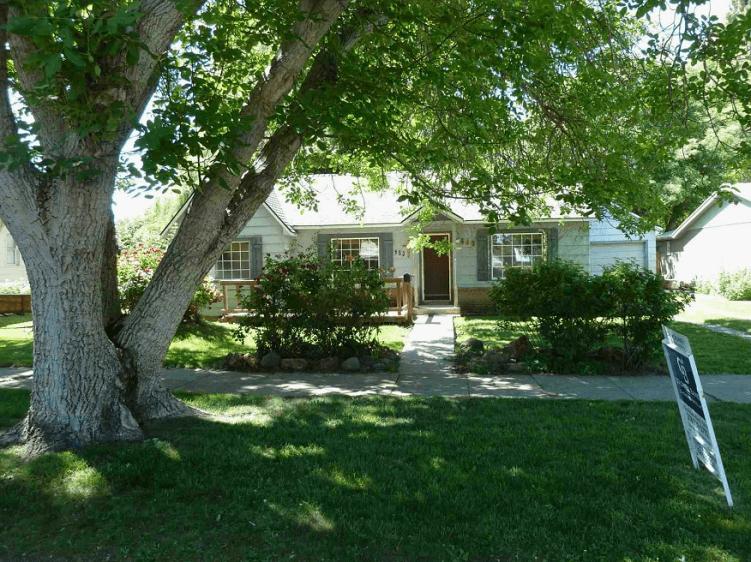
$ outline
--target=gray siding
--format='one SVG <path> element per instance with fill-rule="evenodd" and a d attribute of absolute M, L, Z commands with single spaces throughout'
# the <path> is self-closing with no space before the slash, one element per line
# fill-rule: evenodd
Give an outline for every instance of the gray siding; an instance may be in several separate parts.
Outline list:
<path fill-rule="evenodd" d="M 263 205 L 248 222 L 241 232 L 237 239 L 249 239 L 257 245 L 259 240 L 262 251 L 262 261 L 266 260 L 268 255 L 279 255 L 288 251 L 293 244 L 294 237 L 288 233 Z M 202 314 L 209 316 L 221 316 L 224 302 L 220 301 L 202 310 Z M 231 289 L 228 296 L 230 307 L 236 306 L 236 299 L 234 293 Z M 253 274 L 258 267 L 256 262 L 253 268 Z M 257 256 L 251 255 L 251 260 L 257 260 Z M 209 275 L 214 276 L 213 268 Z"/>
<path fill-rule="evenodd" d="M 486 227 L 479 225 L 456 225 L 455 267 L 457 279 L 456 283 L 459 288 L 468 288 L 489 287 L 493 285 L 491 280 L 478 280 L 478 267 L 477 256 L 478 250 L 476 244 L 478 230 Z M 556 228 L 558 233 L 558 242 L 557 253 L 559 259 L 575 262 L 587 270 L 589 269 L 589 226 L 587 222 L 571 222 L 561 223 L 545 223 L 533 224 L 529 229 L 545 229 Z M 497 231 L 503 231 L 502 227 Z"/>

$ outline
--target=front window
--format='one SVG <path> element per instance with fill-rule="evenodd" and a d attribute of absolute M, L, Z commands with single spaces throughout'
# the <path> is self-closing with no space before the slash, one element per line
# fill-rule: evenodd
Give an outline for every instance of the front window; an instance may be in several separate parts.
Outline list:
<path fill-rule="evenodd" d="M 234 241 L 227 247 L 221 255 L 216 265 L 215 274 L 216 279 L 223 280 L 251 279 L 250 264 L 250 241 Z"/>
<path fill-rule="evenodd" d="M 546 256 L 546 238 L 543 232 L 515 233 L 508 232 L 495 234 L 491 238 L 491 252 L 492 274 L 493 279 L 504 279 L 508 269 L 513 268 L 531 269 L 537 264 L 545 260 Z"/>
<path fill-rule="evenodd" d="M 332 262 L 343 267 L 350 267 L 354 260 L 359 259 L 363 261 L 368 269 L 378 269 L 380 261 L 379 246 L 379 238 L 335 238 L 331 240 L 331 258 Z"/>

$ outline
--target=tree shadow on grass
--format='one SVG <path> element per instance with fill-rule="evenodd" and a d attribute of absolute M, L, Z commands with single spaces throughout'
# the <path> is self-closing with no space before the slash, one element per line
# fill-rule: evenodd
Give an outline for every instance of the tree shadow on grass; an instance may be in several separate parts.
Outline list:
<path fill-rule="evenodd" d="M 195 405 L 224 414 L 223 420 L 187 419 L 164 422 L 149 427 L 151 438 L 142 444 L 94 447 L 77 454 L 48 455 L 23 465 L 11 451 L 0 451 L 0 513 L 5 523 L 0 529 L 0 557 L 53 555 L 85 558 L 105 553 L 113 558 L 204 560 L 275 559 L 400 560 L 655 559 L 721 560 L 751 558 L 751 515 L 741 491 L 751 486 L 751 469 L 741 461 L 751 452 L 751 433 L 742 423 L 750 409 L 725 403 L 714 408 L 718 435 L 733 435 L 722 443 L 728 471 L 738 492 L 736 513 L 727 513 L 712 477 L 691 470 L 675 408 L 666 404 L 423 399 L 355 399 L 328 398 L 301 400 L 231 395 L 192 396 Z"/>
<path fill-rule="evenodd" d="M 30 340 L 5 340 L 0 342 L 0 367 L 9 367 L 13 366 L 20 367 L 31 367 L 33 359 L 33 342 Z"/>
<path fill-rule="evenodd" d="M 234 338 L 235 327 L 212 322 L 202 322 L 197 324 L 182 324 L 178 330 L 168 351 L 164 362 L 165 366 L 197 368 L 204 367 L 218 367 L 229 353 L 250 353 L 255 350 L 249 337 L 243 343 Z"/>

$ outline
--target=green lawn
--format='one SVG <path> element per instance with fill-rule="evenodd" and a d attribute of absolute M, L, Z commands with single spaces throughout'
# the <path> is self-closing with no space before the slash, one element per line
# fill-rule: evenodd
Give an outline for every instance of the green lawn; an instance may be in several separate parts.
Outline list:
<path fill-rule="evenodd" d="M 0 367 L 11 366 L 27 366 L 31 364 L 32 350 L 32 327 L 30 315 L 13 315 L 11 316 L 0 316 Z"/>
<path fill-rule="evenodd" d="M 671 325 L 675 330 L 687 336 L 693 349 L 699 373 L 751 374 L 751 341 L 736 336 L 717 333 L 704 328 L 699 325 L 683 322 L 675 322 Z"/>
<path fill-rule="evenodd" d="M 175 337 L 165 358 L 165 365 L 172 367 L 186 367 L 190 368 L 215 367 L 221 364 L 223 358 L 230 352 L 252 352 L 254 348 L 252 338 L 247 338 L 243 345 L 233 338 L 234 326 L 215 322 L 206 322 L 197 326 L 182 326 Z M 0 366 L 30 366 L 32 361 L 32 336 L 30 315 L 0 317 Z M 382 344 L 396 351 L 400 351 L 403 347 L 408 328 L 401 326 L 390 326 L 381 326 L 379 338 Z"/>
<path fill-rule="evenodd" d="M 701 324 L 706 323 L 718 325 L 742 331 L 751 334 L 751 301 L 730 301 L 719 296 L 697 294 L 694 302 L 680 315 L 676 319 L 683 322 L 688 322 Z"/>
<path fill-rule="evenodd" d="M 692 470 L 676 406 L 669 403 L 501 400 L 455 400 L 436 398 L 321 398 L 300 400 L 230 395 L 193 395 L 188 398 L 194 405 L 226 415 L 227 422 L 194 419 L 164 422 L 151 427 L 149 440 L 139 444 L 94 447 L 79 453 L 52 454 L 24 463 L 17 449 L 0 451 L 0 559 L 161 560 L 425 560 L 525 560 L 734 561 L 751 560 L 751 424 L 751 405 L 712 404 L 712 413 L 737 506 L 732 513 L 725 507 L 719 483 L 707 473 Z M 0 424 L 22 416 L 28 400 L 23 391 L 0 391 Z"/>
<path fill-rule="evenodd" d="M 509 322 L 505 325 L 503 329 L 499 326 L 499 317 L 491 316 L 485 316 L 481 317 L 474 316 L 470 317 L 456 317 L 454 322 L 457 344 L 471 337 L 479 339 L 485 343 L 486 347 L 501 347 L 509 343 L 522 335 L 526 334 L 526 323 L 522 322 L 513 323 Z"/>
<path fill-rule="evenodd" d="M 700 373 L 709 374 L 716 373 L 729 374 L 751 374 L 751 342 L 735 336 L 713 332 L 696 324 L 685 322 L 674 322 L 671 327 L 689 337 Z M 525 332 L 523 323 L 517 324 L 515 329 L 497 330 L 498 317 L 463 317 L 455 319 L 457 342 L 473 336 L 483 340 L 487 346 L 502 346 Z M 659 368 L 666 369 L 661 358 Z"/>

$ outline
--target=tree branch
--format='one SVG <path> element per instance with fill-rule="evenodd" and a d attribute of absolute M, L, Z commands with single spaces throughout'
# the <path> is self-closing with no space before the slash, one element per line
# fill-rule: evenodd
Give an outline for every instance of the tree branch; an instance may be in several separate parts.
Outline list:
<path fill-rule="evenodd" d="M 14 115 L 13 114 L 9 95 L 8 62 L 7 34 L 6 27 L 8 19 L 8 6 L 4 3 L 0 3 L 0 138 L 5 139 L 10 136 L 17 135 L 18 131 Z"/>
<path fill-rule="evenodd" d="M 196 286 L 211 267 L 218 253 L 223 247 L 221 240 L 236 235 L 225 224 L 229 204 L 241 180 L 241 176 L 224 167 L 216 166 L 210 172 L 208 179 L 195 195 L 190 211 L 186 215 L 150 283 L 135 308 L 126 320 L 117 342 L 126 350 L 138 348 L 138 352 L 132 354 L 138 371 L 149 375 L 157 369 Z M 253 118 L 248 131 L 242 135 L 233 152 L 235 160 L 246 165 L 254 156 L 266 130 L 269 119 L 282 99 L 291 91 L 297 78 L 308 62 L 313 50 L 346 7 L 347 0 L 301 0 L 300 7 L 305 17 L 291 28 L 291 39 L 285 41 L 264 77 L 255 88 L 243 110 L 243 115 Z M 148 332 L 157 338 L 144 343 L 141 336 Z"/>
<path fill-rule="evenodd" d="M 142 47 L 138 62 L 134 65 L 127 66 L 125 53 L 120 54 L 114 63 L 115 67 L 126 67 L 124 74 L 128 85 L 119 96 L 131 111 L 135 121 L 141 116 L 158 83 L 159 65 L 173 42 L 177 33 L 184 23 L 185 14 L 195 13 L 207 0 L 193 0 L 184 3 L 179 10 L 174 0 L 141 0 L 135 9 L 143 15 L 138 22 L 137 28 Z M 132 130 L 132 123 L 124 123 L 117 142 L 119 146 L 126 141 Z"/>
<path fill-rule="evenodd" d="M 26 162 L 19 165 L 0 167 L 0 219 L 8 225 L 9 231 L 18 233 L 20 225 L 26 222 L 32 221 L 35 207 L 32 186 L 36 180 L 34 171 Z M 9 140 L 18 136 L 18 128 L 12 109 L 10 97 L 10 85 L 8 75 L 9 54 L 7 46 L 8 38 L 6 28 L 8 17 L 8 5 L 4 2 L 0 2 L 0 150 L 4 150 Z"/>
<path fill-rule="evenodd" d="M 259 163 L 263 165 L 261 172 L 257 173 L 254 167 L 243 178 L 229 205 L 224 228 L 235 229 L 237 220 L 247 222 L 255 211 L 248 213 L 247 209 L 260 195 L 255 191 L 260 189 L 261 203 L 269 196 L 275 182 L 299 149 L 302 143 L 302 137 L 289 126 L 283 126 L 270 137 L 260 154 Z M 299 90 L 300 95 L 308 94 L 335 82 L 337 61 L 333 53 L 323 49 L 317 54 L 307 75 Z M 343 30 L 338 37 L 342 54 L 351 51 L 361 39 L 372 32 L 376 26 L 386 22 L 383 18 L 377 17 L 372 21 L 367 21 L 362 25 Z M 273 180 L 269 187 L 265 178 L 273 176 Z M 293 150 L 291 154 L 287 154 L 288 150 Z M 362 10 L 360 15 L 366 17 Z"/>

